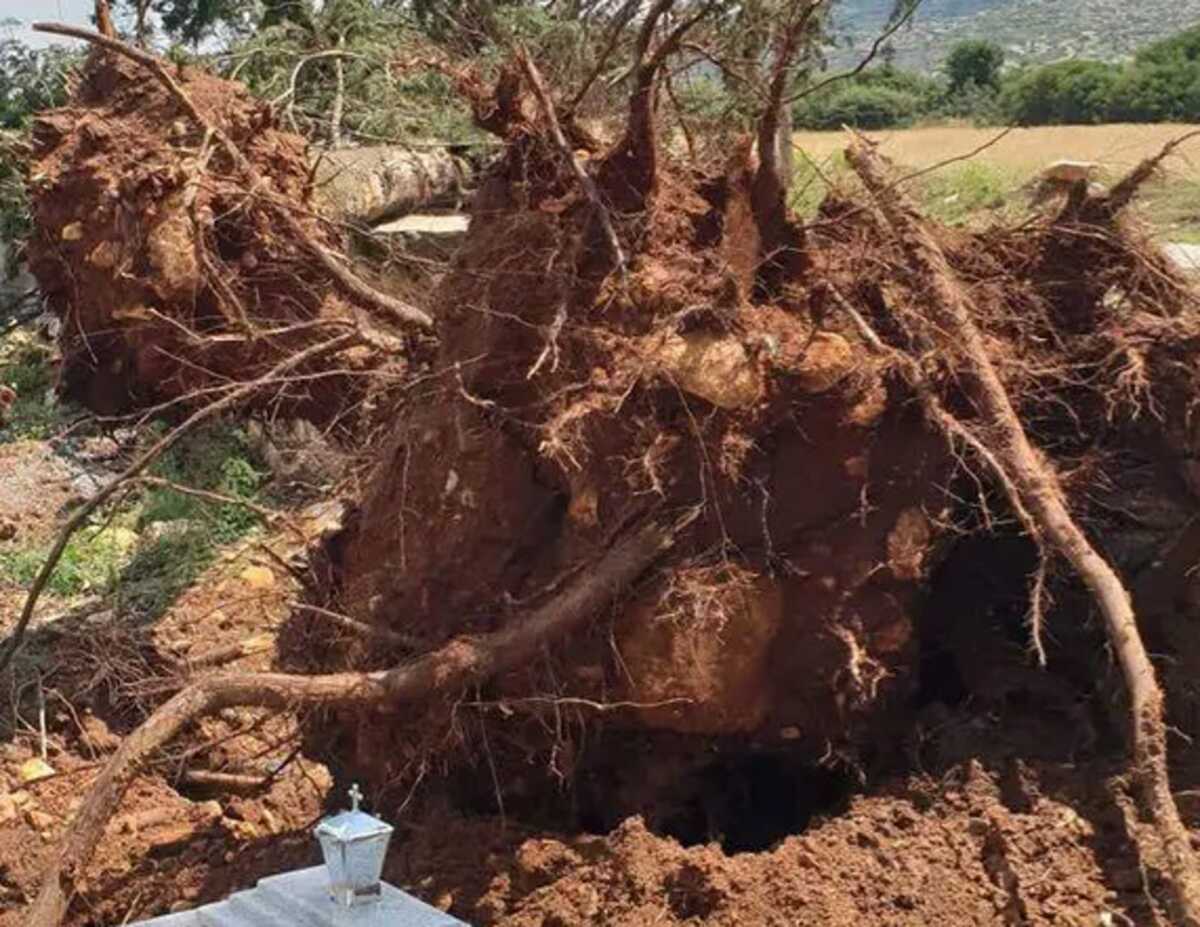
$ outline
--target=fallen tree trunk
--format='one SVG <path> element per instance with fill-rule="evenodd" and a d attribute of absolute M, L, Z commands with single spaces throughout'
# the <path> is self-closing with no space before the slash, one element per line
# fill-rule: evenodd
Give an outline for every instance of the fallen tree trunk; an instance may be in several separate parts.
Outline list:
<path fill-rule="evenodd" d="M 457 638 L 431 653 L 386 671 L 305 676 L 268 673 L 214 676 L 191 684 L 159 708 L 123 742 L 100 773 L 67 830 L 58 857 L 49 870 L 27 920 L 28 927 L 58 927 L 103 833 L 134 777 L 158 750 L 194 720 L 228 707 L 243 706 L 283 709 L 302 707 L 358 707 L 402 704 L 481 682 L 531 659 L 541 647 L 574 631 L 621 594 L 673 543 L 676 535 L 695 515 L 691 513 L 672 527 L 650 524 L 618 543 L 549 603 L 487 636 Z"/>
<path fill-rule="evenodd" d="M 1136 623 L 1131 597 L 1113 567 L 1096 551 L 1069 511 L 1055 473 L 1030 442 L 988 351 L 982 334 L 973 320 L 972 300 L 950 266 L 943 251 L 910 204 L 887 180 L 882 162 L 867 145 L 856 141 L 847 150 L 847 159 L 873 196 L 886 222 L 896 234 L 928 299 L 930 317 L 920 334 L 927 343 L 947 352 L 963 372 L 965 388 L 982 418 L 979 435 L 1002 466 L 1017 497 L 1047 542 L 1071 564 L 1091 593 L 1102 614 L 1108 639 L 1118 659 L 1131 702 L 1132 759 L 1131 773 L 1145 813 L 1153 821 L 1160 836 L 1179 924 L 1200 925 L 1200 871 L 1169 785 L 1163 694 Z"/>
<path fill-rule="evenodd" d="M 316 196 L 328 213 L 354 223 L 372 225 L 391 220 L 412 212 L 444 204 L 453 205 L 462 199 L 470 167 L 445 148 L 417 151 L 407 147 L 378 146 L 352 149 L 339 149 L 323 152 L 315 168 Z"/>

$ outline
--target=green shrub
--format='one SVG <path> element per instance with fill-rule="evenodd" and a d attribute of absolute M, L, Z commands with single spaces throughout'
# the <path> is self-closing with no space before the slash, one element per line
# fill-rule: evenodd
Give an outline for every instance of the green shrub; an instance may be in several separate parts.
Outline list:
<path fill-rule="evenodd" d="M 1196 26 L 1144 47 L 1136 53 L 1134 60 L 1136 66 L 1167 64 L 1175 62 L 1200 62 L 1200 26 Z"/>
<path fill-rule="evenodd" d="M 913 93 L 887 86 L 875 86 L 854 82 L 848 82 L 830 90 L 800 99 L 793 112 L 794 123 L 797 128 L 824 130 L 838 129 L 843 125 L 869 130 L 909 125 L 924 111 L 921 98 Z"/>
<path fill-rule="evenodd" d="M 949 84 L 949 91 L 952 96 L 968 85 L 973 85 L 979 88 L 989 87 L 996 88 L 999 84 L 1000 72 L 1005 60 L 1005 53 L 1002 47 L 992 42 L 984 40 L 966 40 L 958 43 L 952 48 L 945 62 L 945 68 Z"/>
<path fill-rule="evenodd" d="M 1024 125 L 1069 124 L 1089 124 L 1103 122 L 1110 117 L 1119 73 L 1114 67 L 1100 61 L 1074 60 L 1029 69 L 1009 79 L 1004 86 L 999 106 L 1009 121 Z"/>
<path fill-rule="evenodd" d="M 721 81 L 712 77 L 702 75 L 679 83 L 674 92 L 682 114 L 685 118 L 703 123 L 719 123 L 728 119 L 730 113 L 736 109 L 737 103 Z"/>
<path fill-rule="evenodd" d="M 1110 118 L 1119 121 L 1137 122 L 1192 121 L 1200 117 L 1200 63 L 1178 59 L 1174 61 L 1133 66 L 1125 71 L 1113 84 L 1109 112 Z"/>

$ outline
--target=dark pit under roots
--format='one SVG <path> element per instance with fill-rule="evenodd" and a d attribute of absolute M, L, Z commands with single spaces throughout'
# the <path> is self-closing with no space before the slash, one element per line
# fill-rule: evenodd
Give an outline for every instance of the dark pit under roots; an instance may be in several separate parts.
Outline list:
<path fill-rule="evenodd" d="M 1107 695 L 1096 674 L 1103 657 L 1101 631 L 1086 621 L 1086 598 L 1066 581 L 1055 584 L 1061 607 L 1047 639 L 1049 666 L 1034 665 L 1028 621 L 1029 577 L 1037 563 L 1036 547 L 1017 533 L 968 535 L 949 546 L 934 570 L 917 616 L 921 677 L 911 696 L 891 709 L 889 724 L 868 743 L 827 745 L 823 757 L 791 731 L 760 732 L 759 736 L 717 737 L 639 730 L 620 720 L 561 728 L 565 740 L 545 766 L 530 741 L 494 739 L 478 746 L 474 764 L 462 767 L 447 781 L 450 802 L 472 817 L 500 815 L 530 830 L 569 835 L 614 833 L 628 818 L 639 816 L 651 832 L 688 846 L 716 844 L 729 854 L 770 850 L 782 841 L 847 812 L 856 797 L 869 795 L 885 784 L 948 770 L 974 758 L 1001 768 L 1015 760 L 1057 764 L 1120 758 L 1124 749 L 1119 729 L 1104 712 Z"/>

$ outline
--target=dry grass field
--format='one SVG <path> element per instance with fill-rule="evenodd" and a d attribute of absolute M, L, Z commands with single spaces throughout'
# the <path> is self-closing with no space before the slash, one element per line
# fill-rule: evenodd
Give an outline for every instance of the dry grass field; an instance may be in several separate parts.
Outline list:
<path fill-rule="evenodd" d="M 1014 129 L 994 144 L 988 145 L 1002 130 L 964 126 L 945 126 L 884 131 L 869 134 L 880 141 L 882 151 L 905 169 L 919 170 L 988 146 L 968 161 L 958 161 L 920 179 L 919 195 L 927 207 L 949 221 L 969 221 L 971 217 L 988 210 L 1019 211 L 1026 203 L 1021 189 L 1043 166 L 1060 159 L 1098 162 L 1102 181 L 1117 177 L 1169 141 L 1200 127 L 1174 124 L 1141 125 L 1113 124 L 1097 126 L 1057 126 Z M 1184 241 L 1200 241 L 1200 136 L 1187 141 L 1167 163 L 1163 178 L 1148 187 L 1142 202 L 1145 214 L 1165 238 Z M 839 154 L 846 141 L 841 132 L 797 132 L 794 138 L 801 155 L 798 166 L 802 169 L 805 155 L 827 176 L 841 180 L 846 176 Z M 815 181 L 800 198 L 801 206 L 810 201 L 820 184 Z"/>

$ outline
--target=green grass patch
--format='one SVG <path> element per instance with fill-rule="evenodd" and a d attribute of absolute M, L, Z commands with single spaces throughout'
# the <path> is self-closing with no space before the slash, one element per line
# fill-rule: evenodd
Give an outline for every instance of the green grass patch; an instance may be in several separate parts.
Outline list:
<path fill-rule="evenodd" d="M 131 613 L 142 621 L 154 621 L 216 560 L 221 547 L 241 539 L 260 524 L 259 514 L 243 505 L 200 498 L 167 486 L 152 486 L 124 501 L 119 509 L 97 513 L 95 525 L 82 529 L 70 540 L 47 586 L 47 592 L 64 598 L 86 593 L 111 595 L 119 611 Z M 255 459 L 241 430 L 227 423 L 214 423 L 185 438 L 155 463 L 150 472 L 181 487 L 202 490 L 253 503 L 260 498 L 266 474 Z M 49 543 L 0 552 L 0 579 L 26 588 L 34 581 L 49 552 Z M 157 425 L 144 439 L 148 444 L 163 430 Z"/>
<path fill-rule="evenodd" d="M 137 543 L 137 533 L 117 523 L 98 528 L 86 528 L 76 533 L 68 543 L 46 587 L 49 593 L 62 597 L 69 597 L 88 592 L 106 592 L 112 589 L 119 578 L 121 570 Z M 49 553 L 49 545 L 0 552 L 0 577 L 25 588 L 33 583 Z"/>
<path fill-rule="evenodd" d="M 857 183 L 850 170 L 843 153 L 839 151 L 820 159 L 808 156 L 800 150 L 794 154 L 793 180 L 790 188 L 789 205 L 804 219 L 811 219 L 829 192 L 830 186 L 841 187 L 850 182 Z"/>
<path fill-rule="evenodd" d="M 1142 213 L 1153 226 L 1161 240 L 1196 244 L 1200 243 L 1200 181 L 1176 176 L 1160 182 L 1148 184 L 1140 193 L 1138 203 Z"/>
<path fill-rule="evenodd" d="M 983 161 L 968 161 L 958 164 L 950 165 L 914 180 L 909 193 L 916 197 L 925 214 L 950 225 L 961 225 L 978 219 L 991 220 L 1018 215 L 1028 209 L 1028 196 L 1021 191 L 1023 178 L 1017 173 Z"/>
<path fill-rule="evenodd" d="M 0 382 L 10 386 L 17 392 L 17 398 L 11 410 L 9 423 L 0 429 L 0 442 L 46 439 L 56 433 L 76 411 L 74 407 L 62 404 L 49 394 L 54 378 L 51 362 L 52 349 L 25 333 L 17 331 L 9 334 L 0 344 Z"/>
<path fill-rule="evenodd" d="M 201 430 L 166 453 L 150 470 L 153 475 L 184 487 L 206 491 L 232 498 L 253 502 L 258 496 L 266 475 L 256 462 L 241 429 L 219 424 Z M 202 521 L 215 542 L 223 543 L 236 540 L 259 523 L 259 516 L 249 508 L 233 503 L 220 503 L 199 498 L 169 487 L 153 487 L 144 495 L 139 518 L 139 527 L 161 522 Z"/>

